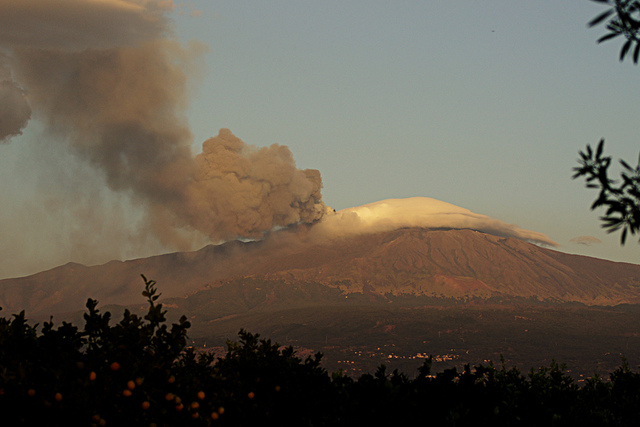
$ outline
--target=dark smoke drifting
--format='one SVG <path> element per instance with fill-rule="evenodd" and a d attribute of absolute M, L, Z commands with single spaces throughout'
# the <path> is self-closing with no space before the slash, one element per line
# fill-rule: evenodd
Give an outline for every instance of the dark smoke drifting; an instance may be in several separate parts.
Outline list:
<path fill-rule="evenodd" d="M 265 148 L 248 147 L 228 130 L 222 129 L 219 135 L 204 142 L 202 154 L 195 156 L 191 151 L 192 136 L 185 117 L 187 82 L 202 53 L 202 46 L 183 47 L 172 36 L 165 14 L 174 4 L 169 0 L 0 0 L 0 142 L 20 134 L 31 115 L 46 125 L 52 137 L 70 144 L 74 152 L 100 170 L 111 189 L 127 193 L 146 207 L 150 229 L 165 244 L 186 249 L 179 230 L 196 230 L 215 241 L 239 237 L 258 237 L 274 227 L 319 220 L 326 210 L 320 192 L 322 185 L 319 171 L 297 170 L 288 147 L 275 145 Z"/>

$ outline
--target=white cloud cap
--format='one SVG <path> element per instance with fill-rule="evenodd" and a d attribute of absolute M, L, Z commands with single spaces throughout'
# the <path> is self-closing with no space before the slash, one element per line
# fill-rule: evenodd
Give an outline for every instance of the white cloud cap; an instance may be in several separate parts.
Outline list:
<path fill-rule="evenodd" d="M 338 211 L 335 215 L 327 215 L 315 228 L 315 232 L 335 237 L 343 235 L 380 232 L 409 227 L 438 228 L 470 229 L 506 237 L 513 237 L 541 245 L 554 246 L 559 245 L 543 233 L 523 229 L 519 227 L 451 204 L 427 197 L 413 197 L 404 199 L 388 199 Z"/>

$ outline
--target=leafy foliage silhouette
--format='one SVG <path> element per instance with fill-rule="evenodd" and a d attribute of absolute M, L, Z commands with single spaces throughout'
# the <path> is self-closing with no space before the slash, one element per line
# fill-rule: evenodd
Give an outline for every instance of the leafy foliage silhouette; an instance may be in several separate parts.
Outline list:
<path fill-rule="evenodd" d="M 121 321 L 111 326 L 109 313 L 100 313 L 95 300 L 88 300 L 83 330 L 65 321 L 56 329 L 51 320 L 39 327 L 28 324 L 24 311 L 7 319 L 0 316 L 0 411 L 3 425 L 40 425 L 195 426 L 222 425 L 245 426 L 260 424 L 290 426 L 361 425 L 428 421 L 442 426 L 481 425 L 556 425 L 615 426 L 636 425 L 640 415 L 640 375 L 624 364 L 605 381 L 598 377 L 590 378 L 583 387 L 577 387 L 563 365 L 555 363 L 524 375 L 516 368 L 496 368 L 493 364 L 451 369 L 432 375 L 432 358 L 427 358 L 414 379 L 396 370 L 389 375 L 383 365 L 374 373 L 355 379 L 338 372 L 329 375 L 321 365 L 322 354 L 300 359 L 291 347 L 284 347 L 243 330 L 239 331 L 239 341 L 227 343 L 227 353 L 219 357 L 187 346 L 188 321 L 184 317 L 168 328 L 155 282 L 143 277 L 149 310 L 143 318 L 125 310 Z"/>
<path fill-rule="evenodd" d="M 573 168 L 574 172 L 573 179 L 580 177 L 585 177 L 588 188 L 599 188 L 599 195 L 591 206 L 592 210 L 601 207 L 606 207 L 605 214 L 600 217 L 603 226 L 609 233 L 621 230 L 621 245 L 625 244 L 628 234 L 635 234 L 640 228 L 640 158 L 637 165 L 634 169 L 626 161 L 619 159 L 620 163 L 624 169 L 620 174 L 620 181 L 615 181 L 609 177 L 609 168 L 611 164 L 611 156 L 603 156 L 604 146 L 604 139 L 601 139 L 595 151 L 588 144 L 585 151 L 580 151 L 579 167 Z M 633 61 L 636 65 L 640 57 L 640 1 L 634 0 L 591 0 L 600 3 L 608 5 L 611 7 L 598 15 L 588 23 L 590 28 L 606 21 L 606 28 L 610 31 L 599 39 L 598 43 L 624 35 L 626 40 L 620 51 L 620 61 L 623 61 L 634 45 L 633 54 Z"/>
<path fill-rule="evenodd" d="M 611 164 L 611 156 L 603 156 L 604 146 L 604 138 L 598 145 L 595 152 L 588 144 L 585 151 L 580 152 L 580 166 L 574 168 L 575 173 L 572 178 L 585 177 L 587 188 L 599 188 L 599 195 L 591 206 L 592 210 L 601 207 L 606 207 L 605 214 L 600 217 L 603 226 L 609 233 L 621 230 L 621 244 L 624 245 L 628 234 L 636 234 L 640 228 L 640 157 L 637 166 L 632 167 L 624 160 L 620 160 L 623 170 L 620 174 L 620 180 L 616 181 L 609 177 L 609 168 Z"/>
<path fill-rule="evenodd" d="M 588 23 L 589 27 L 593 27 L 607 21 L 606 28 L 609 32 L 598 39 L 598 43 L 613 39 L 624 34 L 626 42 L 622 45 L 619 60 L 623 61 L 634 45 L 632 57 L 635 64 L 637 64 L 640 57 L 640 2 L 636 0 L 591 0 L 593 1 L 611 6 L 610 8 L 598 15 Z"/>

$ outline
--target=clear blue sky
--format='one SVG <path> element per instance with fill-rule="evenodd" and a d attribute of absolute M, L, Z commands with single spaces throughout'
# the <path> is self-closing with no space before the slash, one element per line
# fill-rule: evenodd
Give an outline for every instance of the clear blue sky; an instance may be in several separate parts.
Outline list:
<path fill-rule="evenodd" d="M 635 164 L 639 151 L 637 119 L 640 108 L 640 67 L 618 62 L 619 40 L 597 45 L 595 40 L 605 32 L 603 28 L 588 29 L 586 25 L 603 7 L 588 0 L 395 1 L 195 1 L 181 2 L 171 14 L 181 41 L 197 40 L 208 46 L 199 78 L 193 82 L 188 116 L 197 152 L 202 142 L 225 126 L 247 143 L 262 146 L 277 143 L 289 146 L 299 167 L 320 169 L 324 181 L 323 200 L 337 210 L 385 199 L 418 196 L 431 197 L 543 233 L 560 244 L 560 250 L 621 261 L 640 263 L 640 248 L 634 238 L 621 248 L 618 235 L 607 235 L 589 207 L 596 194 L 570 178 L 580 150 L 605 136 L 607 153 Z M 0 146 L 0 228 L 4 242 L 0 249 L 8 255 L 11 246 L 17 248 L 0 267 L 0 277 L 31 273 L 73 260 L 88 262 L 81 254 L 93 251 L 92 262 L 107 262 L 116 251 L 116 247 L 100 247 L 100 235 L 127 235 L 127 227 L 119 221 L 136 217 L 124 197 L 88 185 L 83 191 L 107 206 L 115 219 L 92 237 L 71 235 L 73 219 L 85 215 L 86 206 L 65 204 L 65 194 L 78 190 L 65 187 L 66 174 L 87 174 L 87 183 L 96 180 L 85 166 L 75 164 L 71 155 L 48 147 L 35 119 L 22 136 Z M 123 257 L 143 256 L 158 250 L 138 242 Z M 603 242 L 589 247 L 568 242 L 576 236 L 595 236 Z"/>

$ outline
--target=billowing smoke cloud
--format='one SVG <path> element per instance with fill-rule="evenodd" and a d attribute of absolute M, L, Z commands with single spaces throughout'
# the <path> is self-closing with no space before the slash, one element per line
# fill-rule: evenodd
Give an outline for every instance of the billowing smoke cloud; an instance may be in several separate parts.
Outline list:
<path fill-rule="evenodd" d="M 338 211 L 335 215 L 329 215 L 310 229 L 310 235 L 320 236 L 337 237 L 355 234 L 382 232 L 407 227 L 439 228 L 470 229 L 505 237 L 513 237 L 539 244 L 550 246 L 558 245 L 542 233 L 526 230 L 490 217 L 474 213 L 466 209 L 441 201 L 424 197 L 414 197 L 405 199 L 389 199 Z"/>
<path fill-rule="evenodd" d="M 10 70 L 4 63 L 6 62 L 0 52 L 0 143 L 8 141 L 10 137 L 21 135 L 23 130 L 31 116 L 31 110 L 24 96 L 24 91 L 12 80 Z"/>
<path fill-rule="evenodd" d="M 36 50 L 48 50 L 51 57 L 64 52 L 78 52 L 88 49 L 106 49 L 135 44 L 141 41 L 154 39 L 162 35 L 166 24 L 161 11 L 172 6 L 170 2 L 131 2 L 119 0 L 58 0 L 54 2 L 45 0 L 0 0 L 0 102 L 0 142 L 6 141 L 9 137 L 19 135 L 30 119 L 31 109 L 27 101 L 24 88 L 13 79 L 11 68 L 22 65 L 20 59 L 29 51 L 34 55 Z M 58 77 L 64 80 L 73 79 L 73 75 L 56 73 Z M 49 70 L 40 70 L 43 74 Z"/>
<path fill-rule="evenodd" d="M 0 0 L 0 38 L 3 44 L 14 48 L 18 47 L 60 50 L 104 49 L 132 45 L 142 40 L 154 39 L 167 33 L 168 25 L 163 13 L 174 8 L 172 0 Z"/>
<path fill-rule="evenodd" d="M 309 223 L 321 219 L 326 209 L 320 200 L 321 178 L 318 170 L 297 170 L 290 149 L 285 146 L 274 145 L 262 148 L 247 146 L 227 129 L 222 129 L 219 135 L 204 142 L 202 154 L 196 156 L 197 172 L 194 184 L 189 186 L 189 197 L 180 216 L 188 218 L 189 224 L 212 235 L 216 234 L 223 238 L 238 236 L 258 237 L 263 231 L 279 226 L 302 222 Z"/>
<path fill-rule="evenodd" d="M 195 44 L 186 48 L 173 39 L 165 13 L 174 6 L 169 0 L 0 0 L 0 72 L 2 108 L 0 140 L 19 134 L 29 118 L 29 104 L 35 117 L 46 125 L 52 138 L 70 143 L 75 153 L 101 171 L 111 189 L 129 194 L 147 208 L 150 229 L 162 242 L 183 249 L 189 246 L 182 238 L 181 229 L 197 230 L 213 240 L 258 236 L 274 227 L 319 220 L 326 211 L 319 192 L 322 186 L 319 171 L 298 170 L 287 147 L 275 145 L 260 149 L 248 146 L 226 130 L 204 143 L 203 153 L 195 157 L 191 151 L 192 136 L 185 118 L 187 83 L 202 53 L 202 46 Z"/>

